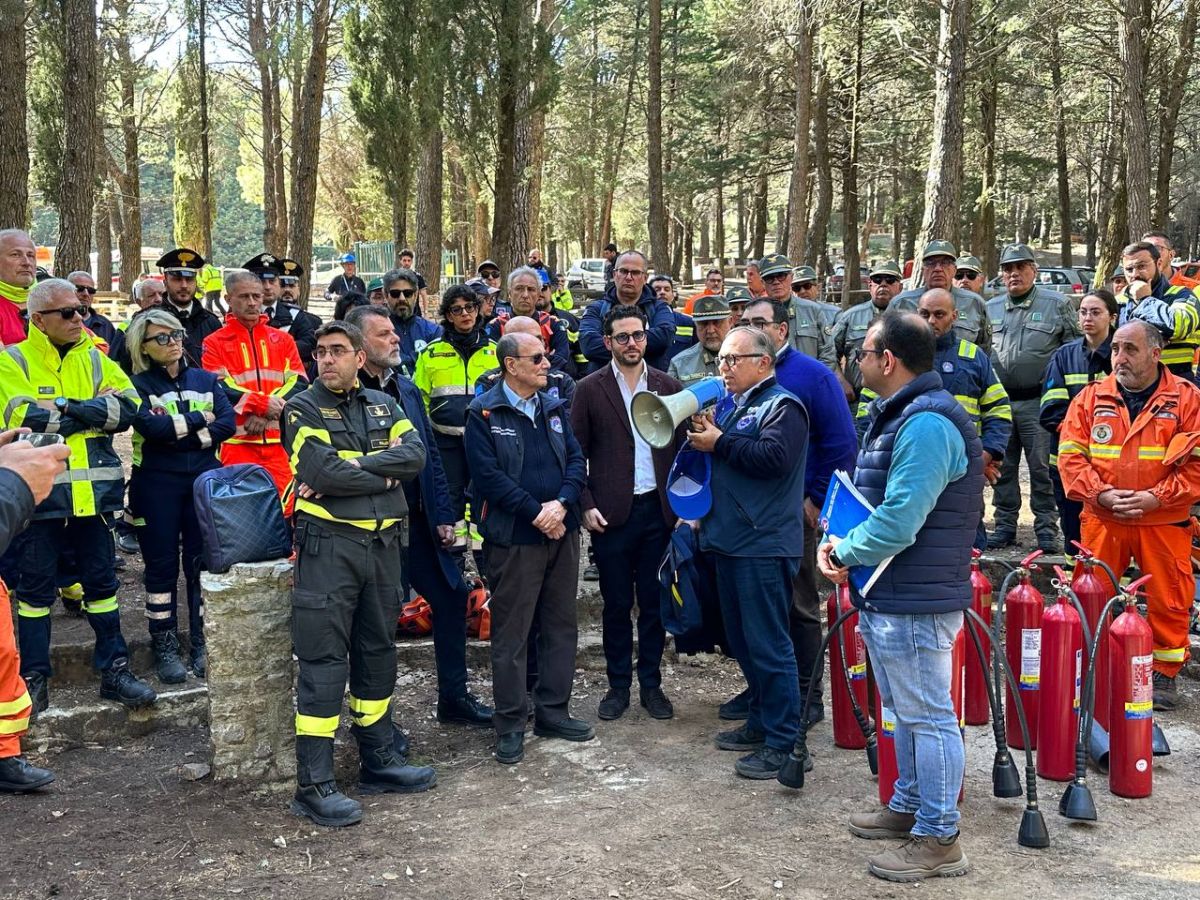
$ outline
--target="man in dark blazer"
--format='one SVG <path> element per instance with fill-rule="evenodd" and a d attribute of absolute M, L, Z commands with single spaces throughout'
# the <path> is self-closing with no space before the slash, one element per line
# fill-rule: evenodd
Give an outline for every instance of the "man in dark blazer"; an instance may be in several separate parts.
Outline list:
<path fill-rule="evenodd" d="M 583 523 L 591 532 L 603 603 L 602 629 L 609 688 L 597 711 L 600 719 L 618 719 L 628 708 L 632 677 L 632 614 L 636 594 L 638 643 L 637 671 L 642 705 L 654 719 L 671 719 L 674 709 L 661 688 L 661 659 L 666 638 L 659 610 L 659 586 L 657 574 L 675 519 L 668 502 L 666 488 L 669 471 L 684 434 L 681 425 L 669 447 L 653 450 L 632 427 L 630 407 L 633 396 L 641 390 L 668 396 L 683 389 L 679 381 L 645 363 L 648 319 L 638 306 L 618 305 L 605 314 L 602 339 L 613 360 L 578 383 L 572 410 L 572 426 L 588 464 L 587 486 L 582 495 Z"/>

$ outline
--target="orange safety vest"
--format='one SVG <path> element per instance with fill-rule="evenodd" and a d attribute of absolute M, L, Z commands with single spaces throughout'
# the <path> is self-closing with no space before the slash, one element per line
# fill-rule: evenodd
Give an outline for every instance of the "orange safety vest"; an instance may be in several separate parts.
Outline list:
<path fill-rule="evenodd" d="M 1067 496 L 1085 503 L 1089 512 L 1103 520 L 1130 524 L 1099 505 L 1097 497 L 1108 489 L 1151 490 L 1162 506 L 1138 519 L 1136 524 L 1147 526 L 1188 522 L 1191 505 L 1200 494 L 1200 389 L 1160 366 L 1161 379 L 1157 390 L 1131 423 L 1114 374 L 1086 386 L 1072 401 L 1059 432 L 1058 468 Z"/>
<path fill-rule="evenodd" d="M 265 417 L 270 397 L 279 397 L 285 400 L 308 387 L 303 366 L 295 342 L 287 333 L 267 325 L 268 318 L 263 314 L 251 331 L 230 313 L 224 326 L 204 339 L 202 361 L 205 369 L 215 373 L 222 379 L 236 414 L 236 431 L 226 444 L 279 444 L 280 434 L 277 421 L 261 435 L 249 435 L 244 428 L 248 416 Z"/>

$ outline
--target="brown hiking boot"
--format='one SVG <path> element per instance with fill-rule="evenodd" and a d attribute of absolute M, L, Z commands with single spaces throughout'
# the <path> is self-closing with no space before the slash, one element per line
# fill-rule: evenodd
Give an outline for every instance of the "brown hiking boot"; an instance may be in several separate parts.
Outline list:
<path fill-rule="evenodd" d="M 929 836 L 912 835 L 904 845 L 868 859 L 868 868 L 871 874 L 882 879 L 897 882 L 916 882 L 932 877 L 955 877 L 963 875 L 968 871 L 968 861 L 958 842 L 958 836 L 941 839 Z"/>
<path fill-rule="evenodd" d="M 915 815 L 896 812 L 885 806 L 883 809 L 853 814 L 850 819 L 849 830 L 853 835 L 869 840 L 907 838 L 915 822 Z"/>

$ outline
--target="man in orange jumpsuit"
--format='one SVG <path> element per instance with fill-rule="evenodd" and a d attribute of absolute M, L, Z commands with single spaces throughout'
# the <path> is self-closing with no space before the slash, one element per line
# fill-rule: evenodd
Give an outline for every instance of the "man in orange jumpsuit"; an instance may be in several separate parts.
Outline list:
<path fill-rule="evenodd" d="M 21 793 L 43 787 L 55 779 L 50 771 L 30 765 L 21 755 L 20 739 L 28 727 L 32 703 L 26 685 L 20 676 L 20 659 L 15 643 L 9 596 L 5 583 L 0 580 L 0 793 Z M 12 540 L 31 520 L 35 506 L 47 498 L 71 451 L 64 443 L 38 449 L 28 442 L 14 441 L 16 431 L 0 433 L 0 555 L 6 550 Z"/>
<path fill-rule="evenodd" d="M 236 270 L 225 275 L 225 296 L 229 311 L 224 326 L 203 340 L 203 367 L 221 377 L 237 416 L 235 435 L 221 446 L 222 464 L 254 463 L 264 467 L 271 475 L 281 495 L 293 479 L 286 452 L 280 443 L 279 418 L 286 401 L 308 387 L 296 344 L 286 332 L 267 326 L 267 318 L 263 312 L 263 290 L 259 276 L 244 270 Z"/>
<path fill-rule="evenodd" d="M 1112 339 L 1112 374 L 1087 386 L 1072 402 L 1060 429 L 1059 470 L 1067 496 L 1085 503 L 1081 519 L 1082 542 L 1118 573 L 1125 571 L 1131 556 L 1141 572 L 1152 576 L 1147 585 L 1149 623 L 1153 632 L 1153 697 L 1155 710 L 1174 709 L 1177 697 L 1175 680 L 1188 655 L 1188 627 L 1195 586 L 1191 565 L 1190 506 L 1200 498 L 1200 389 L 1169 371 L 1160 361 L 1164 337 L 1154 326 L 1137 319 L 1119 328 Z"/>

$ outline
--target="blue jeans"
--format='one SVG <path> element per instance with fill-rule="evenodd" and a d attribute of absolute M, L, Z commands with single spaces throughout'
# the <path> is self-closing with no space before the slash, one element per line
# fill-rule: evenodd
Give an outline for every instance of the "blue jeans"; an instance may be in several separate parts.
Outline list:
<path fill-rule="evenodd" d="M 789 633 L 789 612 L 792 601 L 792 584 L 799 569 L 799 558 L 770 558 L 736 557 L 713 552 L 722 613 L 729 647 L 745 675 L 750 693 L 750 708 L 746 729 L 765 733 L 766 747 L 790 752 L 798 735 L 801 702 L 794 648 Z"/>
<path fill-rule="evenodd" d="M 895 747 L 898 775 L 890 805 L 893 811 L 916 815 L 915 835 L 946 837 L 956 834 L 959 817 L 957 805 L 965 764 L 965 749 L 951 697 L 952 655 L 954 642 L 963 625 L 962 611 L 927 615 L 892 615 L 862 611 L 859 617 L 860 629 L 867 647 L 882 705 L 895 713 Z"/>

